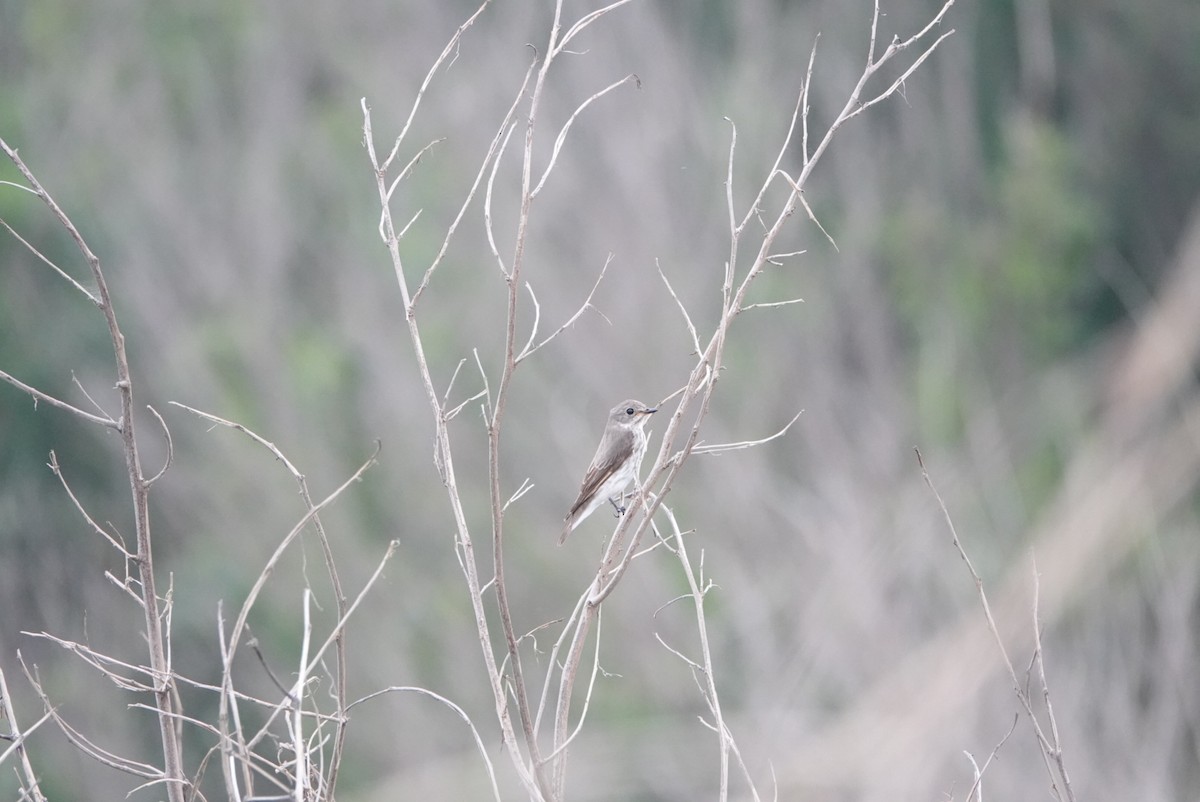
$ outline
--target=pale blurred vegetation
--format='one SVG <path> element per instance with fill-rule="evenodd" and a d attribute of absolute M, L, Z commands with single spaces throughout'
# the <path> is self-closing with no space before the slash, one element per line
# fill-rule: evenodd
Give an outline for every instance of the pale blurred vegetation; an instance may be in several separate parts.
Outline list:
<path fill-rule="evenodd" d="M 1200 267 L 1200 5 L 1184 0 L 983 0 L 954 7 L 945 26 L 958 29 L 895 98 L 845 127 L 806 194 L 837 247 L 798 217 L 785 244 L 808 252 L 762 279 L 754 300 L 806 299 L 803 305 L 749 312 L 736 326 L 707 436 L 712 442 L 762 437 L 806 410 L 785 440 L 690 465 L 671 498 L 719 587 L 709 598 L 714 654 L 727 717 L 763 792 L 777 773 L 781 799 L 876 800 L 961 798 L 971 781 L 963 749 L 986 758 L 1018 708 L 963 566 L 912 456 L 918 444 L 996 603 L 1017 664 L 1029 660 L 1031 552 L 1038 557 L 1049 680 L 1071 775 L 1081 799 L 1187 799 L 1200 787 L 1200 541 L 1197 537 L 1196 280 Z M 377 225 L 378 207 L 362 144 L 359 98 L 368 98 L 381 148 L 398 132 L 424 74 L 472 2 L 38 3 L 0 3 L 0 127 L 100 254 L 127 333 L 138 401 L 163 411 L 175 438 L 175 463 L 151 496 L 160 587 L 174 579 L 174 668 L 210 682 L 218 677 L 217 603 L 235 609 L 272 549 L 303 512 L 293 481 L 265 450 L 166 405 L 173 399 L 243 423 L 279 445 L 323 496 L 383 442 L 380 462 L 328 517 L 347 588 L 358 588 L 392 537 L 402 547 L 349 632 L 352 697 L 389 685 L 424 685 L 464 705 L 503 761 L 442 489 L 432 466 L 432 428 Z M 822 131 L 861 71 L 871 11 L 868 2 L 637 2 L 594 27 L 551 81 L 540 132 L 543 164 L 558 127 L 584 97 L 631 71 L 643 82 L 599 101 L 579 120 L 534 214 L 527 265 L 548 332 L 580 304 L 609 251 L 616 257 L 591 312 L 517 374 L 504 440 L 505 487 L 536 483 L 507 519 L 508 576 L 519 632 L 566 613 L 590 575 L 604 526 L 590 524 L 558 550 L 556 530 L 614 398 L 660 399 L 685 380 L 691 344 L 654 268 L 657 259 L 701 326 L 713 320 L 728 242 L 723 189 L 731 119 L 739 130 L 734 195 L 745 205 L 781 139 L 818 32 L 812 125 Z M 112 750 L 155 762 L 159 749 L 151 715 L 63 651 L 19 633 L 46 630 L 132 661 L 144 658 L 141 615 L 101 574 L 120 565 L 80 519 L 45 464 L 52 448 L 91 514 L 131 536 L 129 495 L 117 439 L 3 386 L 0 390 L 0 655 L 24 723 L 41 713 L 14 660 L 17 649 L 36 664 L 64 715 Z M 654 632 L 687 649 L 695 635 L 682 611 L 651 614 L 684 586 L 667 555 L 641 561 L 605 609 L 602 678 L 587 728 L 570 753 L 573 799 L 706 799 L 715 779 L 716 738 L 695 719 L 703 705 L 685 666 L 654 642 Z M 455 64 L 432 84 L 410 142 L 443 137 L 396 196 L 398 221 L 424 210 L 402 245 L 414 275 L 436 251 L 549 19 L 549 4 L 498 2 L 465 37 Z M 71 377 L 113 411 L 112 358 L 100 315 L 9 235 L 0 236 L 0 369 L 85 407 Z M 389 697 L 355 710 L 339 799 L 481 799 L 485 776 L 461 722 L 426 700 Z M 473 348 L 493 371 L 502 341 L 503 283 L 487 249 L 477 202 L 419 311 L 430 359 L 443 382 Z M 295 664 L 303 570 L 322 587 L 319 550 L 307 541 L 272 583 L 250 626 L 279 672 Z M 84 758 L 47 727 L 29 745 L 45 789 L 54 799 L 120 799 L 136 782 Z M 987 776 L 992 799 L 1049 798 L 1029 725 L 1021 723 Z M 469 409 L 453 424 L 465 503 L 480 542 L 488 542 L 484 446 L 479 416 Z M 72 244 L 27 193 L 0 188 L 0 217 L 82 279 Z M 937 2 L 885 1 L 881 38 L 913 34 Z M 499 175 L 497 225 L 510 252 L 518 164 L 510 153 Z M 1148 347 L 1139 340 L 1173 298 L 1183 309 Z M 150 473 L 164 453 L 149 416 L 140 429 Z M 213 696 L 184 691 L 189 714 L 211 714 Z M 267 694 L 271 686 L 248 658 L 238 676 Z M 470 360 L 458 381 L 462 398 L 480 386 Z M 190 767 L 210 741 L 187 731 Z M 1175 372 L 1146 367 L 1169 350 Z"/>

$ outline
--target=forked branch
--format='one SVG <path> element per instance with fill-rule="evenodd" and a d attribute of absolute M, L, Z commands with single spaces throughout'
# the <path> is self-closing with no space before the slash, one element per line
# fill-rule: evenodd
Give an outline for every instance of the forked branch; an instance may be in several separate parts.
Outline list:
<path fill-rule="evenodd" d="M 149 510 L 149 491 L 151 482 L 143 474 L 135 428 L 133 382 L 126 351 L 126 340 L 120 328 L 107 283 L 98 258 L 88 245 L 82 234 L 17 153 L 6 141 L 0 138 L 0 147 L 22 175 L 29 188 L 44 204 L 72 239 L 86 264 L 96 287 L 96 294 L 85 291 L 78 282 L 71 282 L 99 307 L 106 323 L 115 360 L 116 388 L 120 397 L 121 415 L 117 421 L 98 417 L 34 391 L 33 396 L 118 432 L 121 437 L 127 477 L 133 500 L 133 514 L 137 544 L 135 560 L 140 580 L 141 599 L 150 664 L 155 676 L 154 691 L 164 763 L 161 773 L 171 802 L 184 802 L 186 781 L 183 770 L 182 747 L 174 716 L 177 712 L 177 700 L 170 668 L 167 638 L 164 629 L 164 616 L 155 582 Z M 29 393 L 32 389 L 3 374 L 3 378 Z"/>

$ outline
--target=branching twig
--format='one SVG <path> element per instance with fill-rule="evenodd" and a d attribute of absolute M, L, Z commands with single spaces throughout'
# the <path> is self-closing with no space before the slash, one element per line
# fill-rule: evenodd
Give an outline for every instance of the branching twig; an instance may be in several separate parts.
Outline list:
<path fill-rule="evenodd" d="M 6 682 L 4 672 L 0 668 L 0 719 L 9 721 L 7 738 L 11 740 L 10 744 L 0 755 L 0 766 L 15 751 L 18 755 L 20 767 L 17 773 L 21 783 L 22 799 L 29 799 L 35 802 L 46 802 L 30 760 L 26 743 L 30 735 L 34 732 L 46 721 L 52 717 L 52 712 L 49 708 L 39 720 L 23 731 L 19 725 Z"/>
<path fill-rule="evenodd" d="M 613 255 L 609 253 L 596 280 L 583 303 L 570 318 L 551 334 L 536 344 L 532 345 L 536 332 L 536 319 L 529 341 L 515 360 L 518 364 L 549 343 L 577 321 L 587 309 L 593 308 L 591 302 L 594 295 L 604 277 L 606 271 L 613 259 Z M 536 297 L 534 298 L 535 315 L 537 311 Z M 532 288 L 529 288 L 529 293 L 533 299 Z"/>
<path fill-rule="evenodd" d="M 92 758 L 119 771 L 148 779 L 156 780 L 165 778 L 162 770 L 154 766 L 120 757 L 98 746 L 80 733 L 62 718 L 50 701 L 36 672 L 36 666 L 32 670 L 26 663 L 19 649 L 17 657 L 27 678 L 37 695 L 41 700 L 46 711 L 53 719 L 67 739 L 82 752 Z"/>
<path fill-rule="evenodd" d="M 729 256 L 724 263 L 721 314 L 705 347 L 699 351 L 687 383 L 668 422 L 658 453 L 639 491 L 635 493 L 609 541 L 586 602 L 575 624 L 562 674 L 555 740 L 559 744 L 565 737 L 570 694 L 588 629 L 600 605 L 614 589 L 638 551 L 639 542 L 695 447 L 722 369 L 726 337 L 734 320 L 744 309 L 747 290 L 769 262 L 774 244 L 796 208 L 806 182 L 842 123 L 856 114 L 865 85 L 874 72 L 907 45 L 915 41 L 941 19 L 954 1 L 949 0 L 921 33 L 904 43 L 895 44 L 876 60 L 874 56 L 874 41 L 878 10 L 872 24 L 872 41 L 868 64 L 843 108 L 811 154 L 806 156 L 799 177 L 789 181 L 791 192 L 778 210 L 772 223 L 765 224 L 759 247 L 748 268 L 738 270 L 740 236 L 749 221 L 761 215 L 760 206 L 769 186 L 776 179 L 798 120 L 803 125 L 804 150 L 807 155 L 808 100 L 814 58 L 810 55 L 808 73 L 776 160 L 739 224 L 734 209 L 732 182 L 737 127 L 732 126 L 726 181 L 726 202 L 730 228 Z M 924 60 L 942 40 L 937 39 L 920 59 Z M 888 89 L 874 101 L 879 102 L 896 90 Z M 562 791 L 561 769 L 556 779 Z M 685 416 L 691 420 L 690 426 L 683 423 Z"/>
<path fill-rule="evenodd" d="M 573 38 L 601 17 L 633 0 L 618 0 L 609 5 L 588 13 L 575 22 L 562 37 L 557 46 L 551 48 L 547 62 L 559 55 Z M 556 10 L 554 26 L 555 33 L 557 34 L 559 13 Z"/>
<path fill-rule="evenodd" d="M 415 317 L 411 312 L 412 303 L 387 200 L 387 162 L 381 162 L 376 152 L 369 108 L 364 100 L 362 104 L 364 139 L 370 163 L 373 169 L 382 210 L 386 244 L 405 309 L 409 311 L 406 320 L 419 372 L 435 422 L 435 446 L 434 461 L 446 489 L 455 523 L 456 553 L 467 584 L 478 638 L 495 704 L 496 713 L 503 740 L 521 782 L 534 797 L 544 796 L 539 789 L 539 784 L 527 767 L 519 751 L 508 711 L 507 698 L 492 646 L 488 618 L 484 609 L 474 548 L 458 488 L 448 427 L 448 419 L 437 392 L 425 353 L 423 339 Z M 511 124 L 500 126 L 505 132 L 500 145 L 501 150 L 512 128 Z M 405 130 L 415 114 L 420 100 L 420 92 L 411 111 Z M 455 43 L 464 28 L 460 28 L 442 58 Z M 486 375 L 481 368 L 486 387 Z M 396 147 L 403 137 L 403 130 Z M 492 166 L 499 157 L 499 150 Z"/>
<path fill-rule="evenodd" d="M 697 357 L 645 481 L 633 495 L 607 546 L 595 577 L 565 625 L 549 656 L 553 667 L 561 657 L 552 746 L 544 759 L 538 739 L 539 724 L 550 700 L 551 675 L 547 673 L 536 715 L 530 709 L 520 647 L 509 600 L 504 557 L 504 524 L 507 507 L 528 490 L 528 482 L 509 492 L 501 483 L 501 438 L 513 376 L 519 364 L 571 325 L 590 305 L 596 286 L 576 313 L 548 338 L 538 341 L 543 309 L 531 286 L 523 277 L 532 206 L 556 165 L 574 122 L 591 103 L 636 77 L 628 76 L 580 102 L 557 134 L 547 161 L 534 179 L 534 145 L 543 95 L 552 64 L 571 41 L 597 19 L 628 1 L 620 0 L 582 17 L 563 32 L 563 2 L 556 1 L 544 56 L 527 74 L 517 99 L 527 99 L 516 227 L 510 254 L 503 257 L 491 216 L 500 161 L 517 124 L 514 104 L 500 124 L 468 195 L 467 203 L 483 181 L 483 216 L 487 243 L 505 286 L 506 308 L 503 359 L 491 384 L 477 351 L 475 357 L 483 382 L 483 411 L 487 437 L 493 571 L 490 582 L 482 584 L 455 472 L 447 423 L 468 401 L 447 411 L 449 391 L 438 397 L 412 305 L 426 286 L 432 266 L 415 294 L 410 295 L 389 203 L 399 180 L 388 173 L 429 81 L 427 76 L 393 152 L 382 161 L 375 152 L 369 110 L 364 102 L 364 137 L 379 192 L 382 232 L 401 293 L 418 368 L 435 421 L 435 464 L 445 485 L 455 523 L 455 552 L 465 576 L 503 742 L 530 797 L 560 800 L 565 790 L 566 748 L 579 729 L 568 721 L 573 689 L 592 626 L 599 621 L 600 607 L 637 556 L 647 552 L 638 545 L 687 459 L 694 453 L 718 453 L 770 441 L 788 429 L 758 441 L 702 446 L 699 436 L 721 373 L 727 335 L 735 318 L 746 309 L 785 306 L 800 300 L 746 304 L 749 287 L 768 265 L 785 258 L 774 248 L 785 223 L 801 205 L 816 219 L 801 196 L 805 183 L 840 125 L 856 114 L 868 78 L 899 51 L 913 43 L 942 18 L 950 2 L 922 33 L 875 56 L 876 9 L 867 68 L 844 108 L 810 155 L 808 151 L 808 103 L 816 47 L 809 59 L 808 72 L 778 154 L 743 217 L 738 217 L 733 188 L 737 130 L 732 127 L 726 183 L 726 201 L 730 231 L 730 251 L 724 263 L 721 311 L 706 344 L 664 274 L 664 282 L 683 315 Z M 770 221 L 764 220 L 763 201 L 781 171 L 797 122 L 803 126 L 803 168 L 796 178 L 787 177 L 791 190 Z M 729 753 L 744 766 L 721 716 L 714 684 L 705 690 L 722 746 L 722 794 L 727 794 Z M 754 218 L 763 221 L 761 240 L 748 266 L 739 263 L 739 243 L 744 227 Z M 498 664 L 483 600 L 485 588 L 493 598 L 508 654 Z M 518 344 L 516 326 L 525 290 L 533 311 L 533 327 Z M 510 709 L 514 703 L 524 744 L 517 745 Z M 462 28 L 429 72 L 431 77 L 461 35 Z M 938 39 L 903 76 L 907 77 L 938 44 Z M 699 606 L 704 590 L 697 579 L 692 594 Z M 461 209 L 444 241 L 448 243 L 463 215 Z M 893 87 L 871 100 L 877 103 L 896 91 Z"/>
<path fill-rule="evenodd" d="M 56 398 L 20 381 L 6 372 L 0 370 L 0 379 L 10 384 L 34 398 L 35 406 L 38 401 L 43 401 L 53 406 L 72 413 L 88 421 L 116 430 L 120 429 L 120 422 L 107 417 L 102 417 L 89 413 Z"/>
<path fill-rule="evenodd" d="M 480 166 L 473 183 L 458 212 L 448 229 L 441 247 L 425 272 L 420 283 L 414 292 L 408 308 L 412 310 L 428 285 L 433 273 L 441 263 L 456 231 L 476 193 L 489 164 L 494 168 L 490 175 L 494 178 L 496 168 L 499 162 L 499 156 L 503 151 L 512 130 L 512 123 L 536 64 L 531 63 L 525 74 L 525 78 L 509 110 L 498 129 Z M 492 182 L 490 178 L 489 188 Z"/>
<path fill-rule="evenodd" d="M 169 802 L 184 802 L 185 779 L 183 768 L 182 746 L 171 714 L 177 712 L 159 597 L 156 590 L 149 511 L 149 483 L 143 474 L 134 420 L 134 386 L 126 352 L 126 339 L 119 326 L 110 291 L 99 260 L 73 222 L 46 190 L 13 148 L 0 138 L 0 147 L 22 175 L 30 188 L 41 200 L 72 239 L 88 267 L 96 286 L 96 295 L 88 294 L 101 310 L 107 327 L 115 361 L 116 385 L 121 403 L 121 416 L 116 422 L 91 415 L 68 405 L 45 400 L 119 432 L 133 504 L 133 515 L 137 542 L 136 563 L 140 577 L 146 638 L 150 665 L 155 675 L 154 691 L 164 763 L 161 775 L 166 780 Z M 5 380 L 14 381 L 4 373 Z"/>
<path fill-rule="evenodd" d="M 442 65 L 452 54 L 456 53 L 460 39 L 467 29 L 473 25 L 489 4 L 491 0 L 484 0 L 478 8 L 454 33 L 426 75 L 417 93 L 407 118 L 389 154 L 383 162 L 376 165 L 386 172 L 397 155 L 410 129 L 422 100 L 435 75 Z"/>
<path fill-rule="evenodd" d="M 971 802 L 974 796 L 974 802 L 983 802 L 982 787 L 982 778 L 990 764 L 997 755 L 1000 749 L 1013 733 L 1019 720 L 1019 714 L 1014 714 L 1013 721 L 1009 729 L 992 750 L 982 767 L 978 766 L 972 754 L 964 749 L 964 753 L 972 763 L 974 776 L 974 781 L 965 798 L 965 802 Z"/>
<path fill-rule="evenodd" d="M 277 446 L 242 424 L 173 401 L 169 403 L 215 424 L 231 428 L 242 433 L 265 448 L 281 462 L 296 481 L 306 509 L 310 515 L 320 544 L 340 620 L 347 616 L 347 601 L 336 566 L 331 545 L 321 517 L 317 513 L 305 477 Z M 344 713 L 347 696 L 346 686 L 348 669 L 344 638 L 338 635 L 336 652 L 336 676 L 334 686 L 334 694 L 339 714 L 326 775 L 328 789 L 331 794 L 335 788 L 345 741 L 345 718 Z M 375 454 L 359 473 L 372 463 L 379 452 L 380 446 L 377 442 Z"/>
<path fill-rule="evenodd" d="M 267 562 L 246 597 L 223 650 L 222 692 L 219 718 L 226 760 L 221 763 L 228 771 L 235 741 L 229 727 L 229 716 L 236 713 L 236 709 L 232 709 L 232 664 L 250 611 L 270 576 L 289 545 L 309 523 L 316 520 L 320 511 L 332 503 L 351 485 L 359 480 L 364 472 L 375 464 L 378 451 L 377 445 L 376 452 L 345 481 L 319 503 L 313 504 L 309 501 L 309 509 L 281 542 Z M 331 759 L 331 770 L 335 770 L 340 759 L 341 736 L 335 736 L 335 752 Z M 339 682 L 339 711 L 344 710 L 344 662 L 339 670 L 342 676 Z M 345 600 L 340 597 L 339 584 L 339 617 L 343 622 L 354 607 L 345 607 Z M 325 644 L 337 640 L 341 651 L 343 627 L 338 625 Z M 239 424 L 225 422 L 261 442 L 267 443 Z M 237 786 L 232 777 L 227 775 L 227 788 L 233 789 Z M 206 413 L 190 410 L 203 417 L 214 418 Z M 226 643 L 222 625 L 222 642 Z M 339 733 L 344 725 L 339 724 Z"/>
<path fill-rule="evenodd" d="M 946 506 L 929 475 L 919 449 L 914 449 L 925 482 L 935 499 L 951 534 L 953 544 L 967 567 L 975 583 L 980 602 L 990 631 L 998 647 L 1019 701 L 1029 717 L 1040 747 L 1045 757 L 1057 766 L 1064 793 L 1068 802 L 1074 802 L 1075 798 L 1064 764 L 1062 751 L 1055 727 L 1050 738 L 1045 734 L 1032 706 L 1031 700 L 1018 677 L 993 616 L 983 583 L 960 540 L 955 526 Z M 1035 596 L 1035 636 L 1037 645 L 1034 660 L 1040 660 L 1040 637 L 1037 633 L 1038 627 Z M 1051 772 L 1051 785 L 1057 785 L 1053 772 Z M 1043 693 L 1048 695 L 1043 676 Z"/>

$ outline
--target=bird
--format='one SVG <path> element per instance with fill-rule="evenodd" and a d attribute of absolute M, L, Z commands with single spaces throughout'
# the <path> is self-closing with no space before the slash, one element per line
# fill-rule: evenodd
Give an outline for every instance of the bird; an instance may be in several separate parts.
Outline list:
<path fill-rule="evenodd" d="M 635 400 L 626 400 L 611 410 L 598 448 L 584 476 L 578 497 L 565 517 L 559 545 L 563 544 L 571 531 L 606 501 L 612 503 L 619 516 L 626 510 L 621 503 L 626 488 L 637 479 L 647 445 L 647 438 L 643 428 L 650 415 L 658 410 Z"/>

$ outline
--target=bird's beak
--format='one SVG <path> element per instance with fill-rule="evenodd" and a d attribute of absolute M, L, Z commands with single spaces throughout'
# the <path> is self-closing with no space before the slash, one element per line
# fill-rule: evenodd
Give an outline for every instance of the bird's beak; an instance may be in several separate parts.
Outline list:
<path fill-rule="evenodd" d="M 644 414 L 650 414 L 654 413 L 658 411 L 658 408 L 649 408 L 645 410 Z"/>

